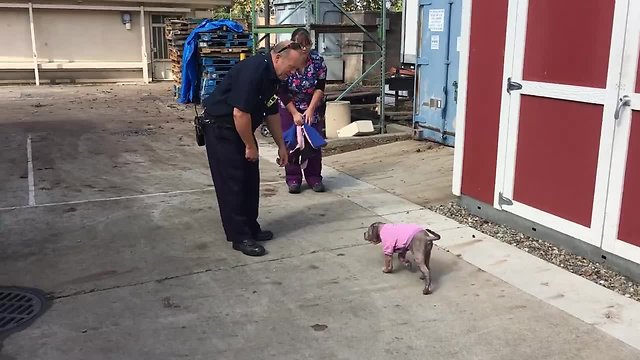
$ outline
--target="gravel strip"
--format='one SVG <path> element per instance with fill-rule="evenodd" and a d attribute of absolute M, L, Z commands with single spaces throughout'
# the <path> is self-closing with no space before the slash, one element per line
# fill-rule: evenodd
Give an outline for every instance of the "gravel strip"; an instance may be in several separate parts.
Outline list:
<path fill-rule="evenodd" d="M 497 239 L 514 246 L 548 262 L 556 265 L 593 282 L 627 297 L 640 302 L 640 284 L 603 266 L 599 263 L 591 261 L 583 257 L 575 255 L 565 250 L 541 240 L 535 239 L 503 225 L 494 223 L 472 214 L 455 202 L 447 204 L 429 207 L 431 210 Z"/>

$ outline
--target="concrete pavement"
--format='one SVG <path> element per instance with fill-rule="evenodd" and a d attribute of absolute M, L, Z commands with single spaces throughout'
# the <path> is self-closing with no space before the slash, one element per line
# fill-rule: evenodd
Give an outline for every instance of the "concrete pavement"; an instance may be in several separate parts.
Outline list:
<path fill-rule="evenodd" d="M 316 194 L 307 192 L 295 200 L 280 186 L 269 185 L 262 211 L 263 225 L 278 231 L 279 238 L 268 244 L 269 256 L 252 259 L 230 249 L 222 237 L 211 192 L 153 196 L 139 200 L 119 200 L 76 205 L 76 222 L 60 220 L 57 206 L 15 210 L 8 214 L 35 212 L 36 218 L 54 217 L 60 221 L 48 223 L 46 236 L 38 238 L 46 229 L 12 230 L 11 234 L 21 234 L 21 240 L 41 249 L 39 253 L 3 262 L 3 282 L 9 278 L 53 291 L 58 298 L 51 309 L 31 327 L 4 340 L 3 355 L 10 359 L 344 359 L 403 357 L 411 359 L 508 359 L 519 358 L 588 359 L 634 359 L 639 352 L 578 319 L 523 292 L 438 248 L 432 258 L 436 293 L 423 297 L 418 275 L 402 269 L 391 275 L 382 274 L 380 248 L 362 242 L 362 229 L 369 223 L 382 218 L 337 193 Z M 326 180 L 336 192 L 362 193 L 357 184 L 335 178 Z M 28 269 L 45 265 L 47 270 L 37 274 Z M 401 204 L 388 216 L 400 216 L 397 211 L 411 204 Z M 3 214 L 3 220 L 12 220 L 11 215 Z M 10 247 L 18 254 L 20 245 Z M 82 237 L 72 229 L 82 229 Z M 108 214 L 106 218 L 93 212 Z"/>
<path fill-rule="evenodd" d="M 398 356 L 411 359 L 639 359 L 634 333 L 622 341 L 613 336 L 633 324 L 638 307 L 608 293 L 602 293 L 522 254 L 513 248 L 504 249 L 459 224 L 337 170 L 326 168 L 328 193 L 289 195 L 281 181 L 282 171 L 273 164 L 275 149 L 261 147 L 263 173 L 261 222 L 278 236 L 267 244 L 268 256 L 252 259 L 232 250 L 223 236 L 202 148 L 180 138 L 191 139 L 190 124 L 170 120 L 171 113 L 151 107 L 150 112 L 176 129 L 123 137 L 121 131 L 142 128 L 151 118 L 135 119 L 119 112 L 96 120 L 78 119 L 59 130 L 55 119 L 42 122 L 36 117 L 25 124 L 6 118 L 0 119 L 1 134 L 16 141 L 3 143 L 2 159 L 11 158 L 14 166 L 3 166 L 0 211 L 0 283 L 40 287 L 56 297 L 53 306 L 29 328 L 0 340 L 0 359 L 385 359 Z M 434 294 L 424 297 L 418 274 L 405 270 L 383 275 L 381 248 L 363 242 L 362 233 L 370 222 L 385 219 L 389 221 L 416 221 L 430 225 L 444 236 L 433 256 Z M 52 143 L 33 142 L 36 207 L 27 205 L 28 178 L 22 178 L 26 168 L 24 141 L 29 133 Z M 574 283 L 560 298 L 538 296 L 537 284 L 547 277 L 546 292 Z M 592 305 L 608 313 L 593 312 L 594 319 L 584 320 Z M 10 114 L 16 102 L 0 102 Z"/>

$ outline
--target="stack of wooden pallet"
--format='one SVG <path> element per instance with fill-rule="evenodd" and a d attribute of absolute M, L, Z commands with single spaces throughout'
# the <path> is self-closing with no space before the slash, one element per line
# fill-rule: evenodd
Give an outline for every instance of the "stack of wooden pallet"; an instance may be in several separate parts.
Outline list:
<path fill-rule="evenodd" d="M 182 60 L 184 45 L 191 31 L 197 27 L 201 20 L 202 19 L 167 19 L 165 23 L 165 34 L 168 44 L 169 57 L 172 64 L 171 66 L 174 83 L 174 95 L 177 97 L 180 92 L 180 88 L 182 80 Z"/>
<path fill-rule="evenodd" d="M 251 54 L 253 45 L 253 39 L 250 32 L 239 33 L 223 28 L 213 32 L 201 33 L 199 35 L 198 47 L 199 51 L 201 74 L 200 98 L 202 100 L 212 93 L 215 88 L 224 78 L 229 69 L 238 62 Z"/>

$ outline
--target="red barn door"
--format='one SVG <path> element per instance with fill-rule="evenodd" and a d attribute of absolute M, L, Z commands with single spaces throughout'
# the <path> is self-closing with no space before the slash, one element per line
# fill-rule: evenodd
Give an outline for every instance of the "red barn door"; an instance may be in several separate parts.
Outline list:
<path fill-rule="evenodd" d="M 630 1 L 627 31 L 624 52 L 622 74 L 620 84 L 620 93 L 614 140 L 612 161 L 603 245 L 604 249 L 640 264 L 640 65 L 639 61 L 640 49 L 640 1 Z"/>
<path fill-rule="evenodd" d="M 601 246 L 615 126 L 614 115 L 617 103 L 629 1 L 599 0 L 511 0 L 510 4 L 501 119 L 495 206 L 597 246 Z"/>

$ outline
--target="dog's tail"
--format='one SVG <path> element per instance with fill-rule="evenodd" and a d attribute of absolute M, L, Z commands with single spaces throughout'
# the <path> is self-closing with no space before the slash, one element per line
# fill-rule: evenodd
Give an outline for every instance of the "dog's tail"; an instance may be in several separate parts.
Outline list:
<path fill-rule="evenodd" d="M 432 230 L 425 228 L 424 230 L 426 231 L 429 236 L 430 237 L 426 239 L 429 241 L 435 241 L 440 240 L 441 236 Z"/>

